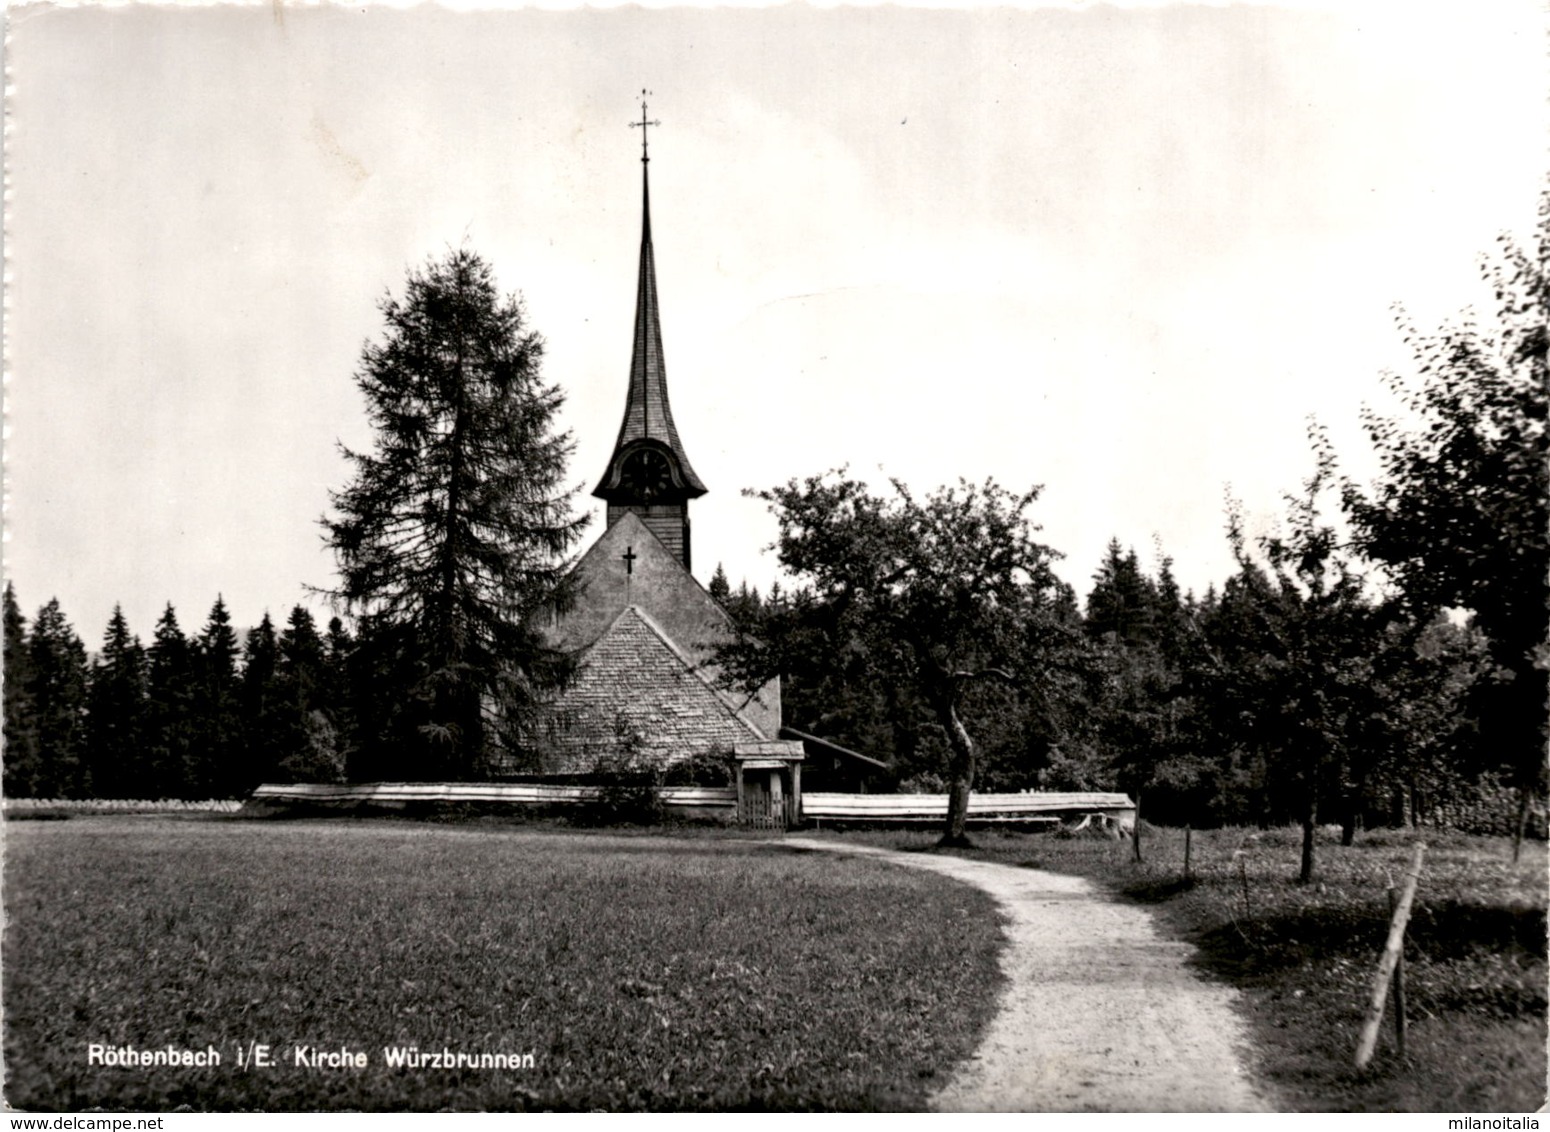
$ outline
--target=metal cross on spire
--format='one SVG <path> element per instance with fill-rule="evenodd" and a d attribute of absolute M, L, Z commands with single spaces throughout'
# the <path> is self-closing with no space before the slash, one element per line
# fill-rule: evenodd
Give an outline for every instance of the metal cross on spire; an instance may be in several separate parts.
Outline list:
<path fill-rule="evenodd" d="M 629 124 L 631 128 L 642 128 L 643 163 L 649 163 L 649 157 L 647 145 L 648 140 L 647 135 L 648 127 L 661 125 L 660 121 L 647 119 L 647 98 L 651 92 L 643 88 L 642 93 L 642 120 L 638 122 L 633 122 Z"/>

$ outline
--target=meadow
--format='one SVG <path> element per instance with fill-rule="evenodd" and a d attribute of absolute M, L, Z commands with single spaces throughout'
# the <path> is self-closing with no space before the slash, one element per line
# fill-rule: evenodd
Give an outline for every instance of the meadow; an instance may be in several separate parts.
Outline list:
<path fill-rule="evenodd" d="M 1426 830 L 1369 831 L 1344 848 L 1335 829 L 1321 830 L 1314 883 L 1296 884 L 1301 832 L 1294 829 L 1197 831 L 1191 836 L 1190 876 L 1184 875 L 1184 830 L 1145 827 L 1141 863 L 1134 862 L 1131 842 L 1000 831 L 979 831 L 965 856 L 1086 876 L 1122 897 L 1147 903 L 1162 928 L 1195 944 L 1201 973 L 1236 987 L 1244 997 L 1255 1046 L 1254 1069 L 1284 1109 L 1307 1111 L 1535 1111 L 1547 1097 L 1546 961 L 1547 846 L 1530 840 L 1515 867 L 1509 841 Z M 1353 1068 L 1358 1036 L 1389 921 L 1387 886 L 1402 883 L 1417 838 L 1429 844 L 1406 939 L 1407 1037 L 1405 1057 L 1395 1051 L 1391 1002 L 1376 1057 L 1364 1072 Z M 927 851 L 936 840 L 935 832 L 856 832 L 830 835 L 908 851 Z"/>
<path fill-rule="evenodd" d="M 733 838 L 686 838 L 341 819 L 257 821 L 226 815 L 120 816 L 6 822 L 4 971 L 6 1099 L 22 1110 L 195 1110 L 916 1109 L 974 1049 L 995 1006 L 1000 922 L 988 896 L 934 875 Z M 220 1051 L 221 1066 L 126 1068 L 87 1064 L 90 1044 Z M 533 1057 L 521 1069 L 405 1069 L 384 1065 L 384 1046 Z M 365 1052 L 366 1068 L 315 1066 L 311 1053 Z M 271 1047 L 269 1067 L 238 1066 L 259 1044 Z"/>

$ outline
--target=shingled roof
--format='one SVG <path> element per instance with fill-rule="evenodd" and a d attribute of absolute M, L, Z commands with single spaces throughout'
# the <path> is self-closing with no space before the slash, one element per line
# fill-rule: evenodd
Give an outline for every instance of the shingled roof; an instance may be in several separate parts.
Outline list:
<path fill-rule="evenodd" d="M 693 469 L 685 453 L 674 423 L 668 398 L 660 324 L 649 207 L 649 166 L 643 165 L 643 218 L 634 337 L 626 407 L 614 454 L 631 444 L 645 440 L 657 441 L 668 447 L 676 458 L 690 497 L 702 495 L 708 491 Z M 619 460 L 613 458 L 593 494 L 600 495 L 617 486 Z"/>
<path fill-rule="evenodd" d="M 583 653 L 576 677 L 549 708 L 548 731 L 557 771 L 586 772 L 598 754 L 616 750 L 626 734 L 639 746 L 636 753 L 661 766 L 695 755 L 729 753 L 736 744 L 768 738 L 644 610 L 632 605 L 625 608 L 602 635 Z"/>

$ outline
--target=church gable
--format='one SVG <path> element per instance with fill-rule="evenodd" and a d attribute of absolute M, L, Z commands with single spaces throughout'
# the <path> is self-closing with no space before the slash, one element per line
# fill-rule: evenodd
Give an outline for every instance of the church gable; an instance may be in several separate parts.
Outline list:
<path fill-rule="evenodd" d="M 626 513 L 605 531 L 572 569 L 573 605 L 563 615 L 550 610 L 540 614 L 541 629 L 549 646 L 573 654 L 596 643 L 630 605 L 638 607 L 707 682 L 714 682 L 719 670 L 713 663 L 715 648 L 734 634 L 730 616 L 634 513 Z M 780 685 L 775 678 L 754 697 L 738 697 L 737 708 L 762 731 L 773 736 L 780 728 Z"/>
<path fill-rule="evenodd" d="M 637 608 L 629 607 L 585 650 L 571 685 L 549 706 L 543 744 L 549 748 L 546 769 L 558 773 L 584 773 L 595 768 L 599 758 L 629 752 L 652 765 L 664 766 L 698 756 L 729 754 L 736 744 L 768 738 L 697 670 L 692 659 L 673 644 L 662 627 Z"/>
<path fill-rule="evenodd" d="M 572 653 L 596 641 L 630 604 L 646 609 L 670 640 L 699 664 L 709 659 L 715 646 L 731 635 L 730 617 L 637 516 L 628 512 L 606 530 L 576 564 L 571 576 L 575 588 L 573 606 L 565 615 L 551 615 L 544 631 L 550 646 Z"/>

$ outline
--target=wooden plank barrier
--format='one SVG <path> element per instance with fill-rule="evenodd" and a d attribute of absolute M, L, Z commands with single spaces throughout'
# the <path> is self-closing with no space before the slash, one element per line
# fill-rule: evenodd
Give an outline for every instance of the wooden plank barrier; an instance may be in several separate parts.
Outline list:
<path fill-rule="evenodd" d="M 264 784 L 255 789 L 251 797 L 257 800 L 328 803 L 488 802 L 520 804 L 572 804 L 595 800 L 600 796 L 601 787 L 534 784 L 469 783 L 374 783 L 350 785 L 302 784 Z M 735 792 L 729 787 L 664 787 L 658 795 L 664 805 L 694 809 L 731 807 L 735 802 Z"/>
<path fill-rule="evenodd" d="M 1365 1069 L 1373 1057 L 1381 1025 L 1391 977 L 1402 954 L 1405 931 L 1411 911 L 1426 848 L 1425 843 L 1417 843 L 1411 866 L 1398 902 L 1394 908 L 1387 940 L 1379 962 L 1355 1058 L 1355 1065 L 1358 1070 Z"/>
<path fill-rule="evenodd" d="M 1028 794 L 970 794 L 967 816 L 972 821 L 1014 821 L 1042 824 L 1056 823 L 1064 818 L 1090 813 L 1105 813 L 1124 822 L 1132 817 L 1135 809 L 1127 795 L 1113 793 L 1032 793 Z M 805 818 L 856 821 L 942 821 L 947 814 L 948 798 L 946 794 L 860 794 L 805 792 L 801 801 Z"/>
<path fill-rule="evenodd" d="M 373 783 L 369 784 L 262 784 L 251 796 L 257 801 L 400 805 L 413 802 L 485 802 L 524 805 L 558 805 L 582 803 L 599 798 L 600 786 L 494 783 Z M 1124 823 L 1134 820 L 1134 805 L 1126 795 L 1115 793 L 970 794 L 967 819 L 976 822 L 1011 822 L 1046 825 L 1087 814 L 1103 813 Z M 806 820 L 937 822 L 945 820 L 949 798 L 944 794 L 859 794 L 803 793 L 800 814 Z M 658 793 L 663 806 L 707 814 L 716 810 L 736 813 L 736 791 L 730 787 L 664 787 Z M 783 800 L 786 824 L 796 821 L 796 798 L 788 793 Z"/>

